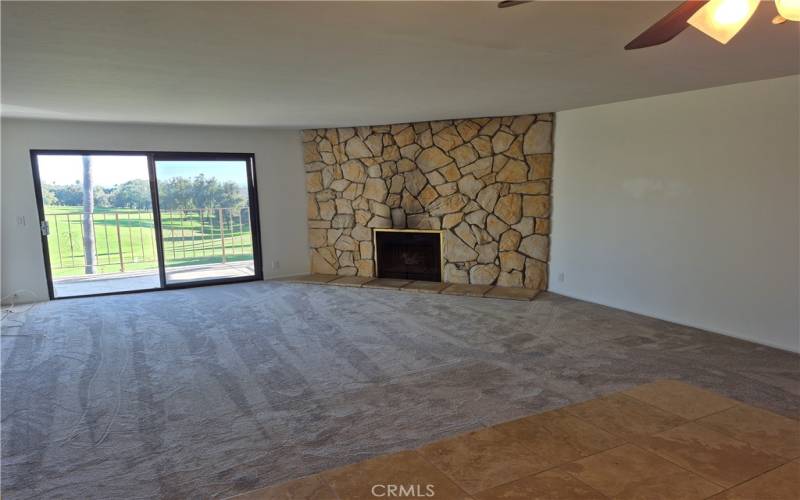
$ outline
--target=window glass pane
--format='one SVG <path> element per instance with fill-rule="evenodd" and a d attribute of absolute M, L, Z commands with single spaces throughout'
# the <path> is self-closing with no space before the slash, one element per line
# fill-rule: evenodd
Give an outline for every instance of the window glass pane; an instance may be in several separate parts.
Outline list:
<path fill-rule="evenodd" d="M 47 237 L 49 262 L 55 298 L 156 288 L 160 285 L 147 157 L 142 155 L 69 155 L 37 154 L 37 161 L 45 219 L 49 229 Z"/>
<path fill-rule="evenodd" d="M 249 162 L 245 160 L 188 160 L 156 160 L 156 170 L 166 278 L 167 284 L 172 284 L 247 277 L 255 276 L 255 267 L 248 183 Z"/>

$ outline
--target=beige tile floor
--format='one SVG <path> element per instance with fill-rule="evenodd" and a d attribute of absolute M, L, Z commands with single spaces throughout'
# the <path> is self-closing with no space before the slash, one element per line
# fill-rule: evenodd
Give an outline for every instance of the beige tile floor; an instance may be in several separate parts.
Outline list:
<path fill-rule="evenodd" d="M 486 285 L 457 284 L 380 278 L 373 278 L 354 276 L 341 276 L 317 274 L 310 274 L 279 279 L 280 281 L 310 284 L 320 284 L 369 288 L 393 289 L 416 292 L 439 293 L 449 295 L 456 295 L 528 301 L 533 300 L 540 291 L 532 289 Z"/>
<path fill-rule="evenodd" d="M 393 453 L 238 496 L 236 500 L 307 499 L 323 500 L 332 499 L 418 498 L 487 500 L 578 499 L 700 499 L 795 500 L 800 498 L 800 422 L 677 381 L 662 380 L 579 404 L 523 418 L 431 443 L 416 450 Z"/>

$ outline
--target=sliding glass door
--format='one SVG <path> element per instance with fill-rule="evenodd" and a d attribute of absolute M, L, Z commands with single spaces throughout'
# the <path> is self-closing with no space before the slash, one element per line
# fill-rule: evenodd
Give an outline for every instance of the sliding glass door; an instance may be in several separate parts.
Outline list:
<path fill-rule="evenodd" d="M 51 293 L 55 298 L 160 288 L 159 270 L 152 201 L 150 190 L 148 160 L 147 155 L 99 154 L 37 154 L 34 161 L 38 166 L 38 198 L 40 202 L 41 229 L 46 243 Z"/>
<path fill-rule="evenodd" d="M 46 272 L 51 298 L 95 295 L 262 279 L 253 155 L 246 154 L 173 153 L 35 150 L 31 152 Z"/>
<path fill-rule="evenodd" d="M 251 158 L 230 155 L 200 159 L 195 155 L 169 155 L 155 156 L 155 170 L 158 188 L 158 202 L 166 285 L 226 280 L 257 276 L 253 231 L 253 188 Z"/>

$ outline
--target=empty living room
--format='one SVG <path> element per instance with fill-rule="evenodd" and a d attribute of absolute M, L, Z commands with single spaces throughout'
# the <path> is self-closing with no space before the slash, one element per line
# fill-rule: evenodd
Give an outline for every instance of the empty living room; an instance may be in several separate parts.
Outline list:
<path fill-rule="evenodd" d="M 0 6 L 0 202 L 2 313 L 0 336 L 0 495 L 4 499 L 97 499 L 369 500 L 376 499 L 510 500 L 653 499 L 798 500 L 800 490 L 800 0 L 616 1 L 1 1 Z"/>

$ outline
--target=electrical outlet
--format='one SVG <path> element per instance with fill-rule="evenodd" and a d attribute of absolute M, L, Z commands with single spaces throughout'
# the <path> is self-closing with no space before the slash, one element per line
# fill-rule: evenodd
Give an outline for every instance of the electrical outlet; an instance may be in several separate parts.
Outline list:
<path fill-rule="evenodd" d="M 273 270 L 276 270 L 280 268 L 280 263 L 278 260 L 274 260 L 271 262 L 271 266 Z"/>
<path fill-rule="evenodd" d="M 565 280 L 565 274 L 564 272 L 560 272 L 557 277 L 559 282 L 562 282 L 562 284 Z"/>

